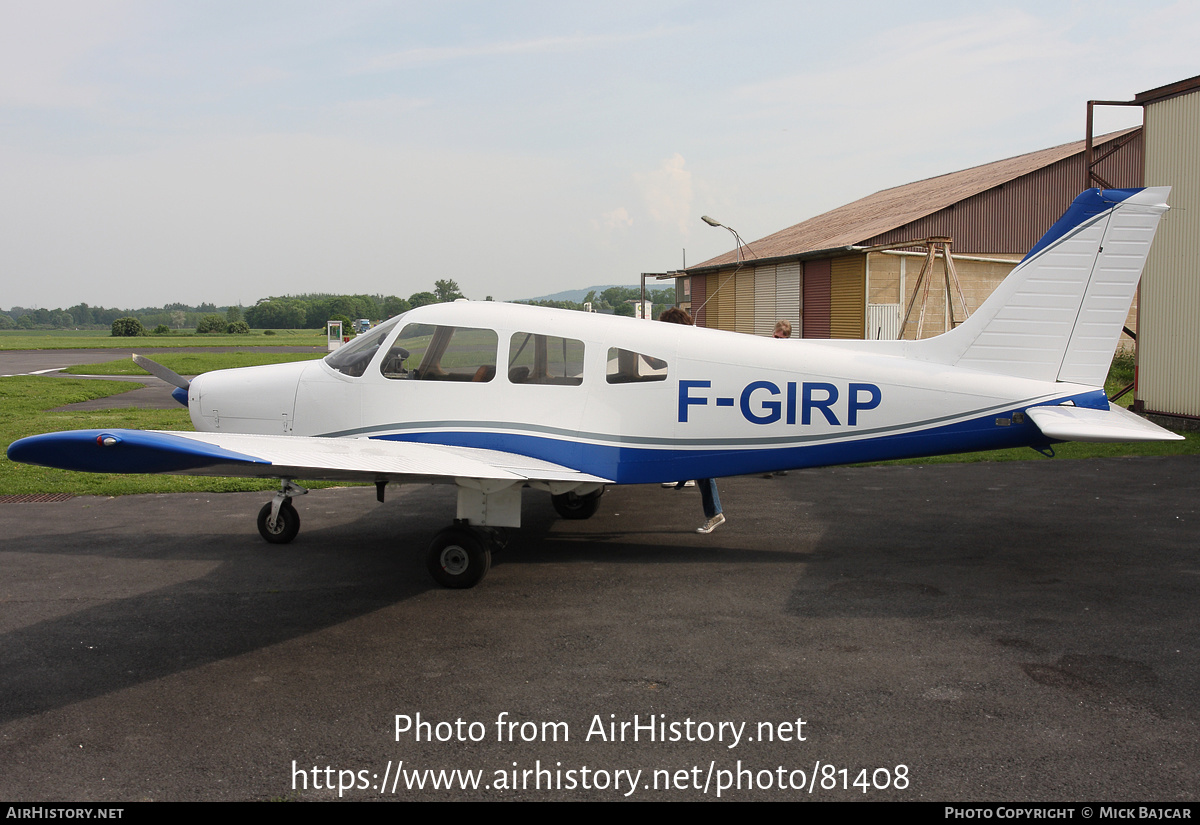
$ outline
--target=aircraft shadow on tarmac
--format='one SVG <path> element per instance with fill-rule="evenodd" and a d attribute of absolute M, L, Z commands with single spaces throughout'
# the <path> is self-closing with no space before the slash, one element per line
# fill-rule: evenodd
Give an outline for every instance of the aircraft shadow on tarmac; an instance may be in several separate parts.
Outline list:
<path fill-rule="evenodd" d="M 51 710 L 309 634 L 432 591 L 454 603 L 453 610 L 468 610 L 481 599 L 467 591 L 445 591 L 433 582 L 424 568 L 425 542 L 444 525 L 444 512 L 406 509 L 402 494 L 379 507 L 369 500 L 374 491 L 361 490 L 363 510 L 346 523 L 322 528 L 319 515 L 305 515 L 306 530 L 301 539 L 283 549 L 264 544 L 250 529 L 234 540 L 226 533 L 206 533 L 204 524 L 190 525 L 184 519 L 141 531 L 135 543 L 109 529 L 80 526 L 62 535 L 44 552 L 59 555 L 155 563 L 212 561 L 216 566 L 206 575 L 116 599 L 82 593 L 74 597 L 100 602 L 65 615 L 33 622 L 0 635 L 0 721 L 6 722 Z M 706 538 L 687 533 L 678 547 L 652 544 L 664 533 L 644 530 L 645 544 L 634 534 L 614 531 L 570 532 L 582 523 L 560 523 L 547 497 L 529 496 L 519 540 L 495 558 L 496 567 L 512 564 L 535 571 L 539 565 L 602 561 L 609 564 L 656 565 L 680 562 L 727 563 L 729 551 L 693 540 Z M 739 564 L 779 560 L 785 553 L 738 554 Z M 454 510 L 453 489 L 425 488 L 429 495 L 445 498 L 442 509 Z"/>

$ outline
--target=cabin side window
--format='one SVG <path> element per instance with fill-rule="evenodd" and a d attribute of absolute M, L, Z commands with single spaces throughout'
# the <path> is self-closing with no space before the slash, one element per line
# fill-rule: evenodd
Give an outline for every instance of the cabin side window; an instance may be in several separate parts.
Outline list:
<path fill-rule="evenodd" d="M 623 384 L 661 381 L 666 380 L 668 370 L 667 361 L 644 354 L 618 348 L 609 348 L 607 357 L 606 381 L 610 384 Z"/>
<path fill-rule="evenodd" d="M 496 374 L 498 335 L 491 329 L 421 324 L 408 324 L 401 331 L 381 363 L 380 369 L 384 377 L 395 380 L 431 380 L 484 383 L 492 381 Z"/>
<path fill-rule="evenodd" d="M 508 373 L 509 382 L 516 384 L 536 384 L 566 386 L 577 386 L 583 382 L 584 343 L 579 340 L 519 331 L 510 338 Z"/>

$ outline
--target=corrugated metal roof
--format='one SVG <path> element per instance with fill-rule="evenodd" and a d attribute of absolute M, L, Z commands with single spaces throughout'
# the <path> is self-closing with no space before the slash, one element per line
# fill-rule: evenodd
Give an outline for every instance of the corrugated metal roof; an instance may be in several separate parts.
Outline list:
<path fill-rule="evenodd" d="M 1193 92 L 1200 88 L 1200 75 L 1153 89 L 1139 93 L 1135 96 L 1134 103 L 1145 105 L 1173 97 Z"/>
<path fill-rule="evenodd" d="M 747 244 L 753 254 L 743 253 L 743 260 L 762 261 L 851 246 L 927 216 L 988 190 L 1085 151 L 1085 141 L 1082 140 L 883 190 Z M 690 272 L 735 264 L 738 257 L 734 250 L 688 268 Z M 1101 146 L 1141 128 L 1135 127 L 1094 138 L 1094 145 Z"/>

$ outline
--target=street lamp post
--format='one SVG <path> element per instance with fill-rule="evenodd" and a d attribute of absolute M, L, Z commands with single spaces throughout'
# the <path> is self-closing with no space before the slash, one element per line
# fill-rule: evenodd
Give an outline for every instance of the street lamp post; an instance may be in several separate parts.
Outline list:
<path fill-rule="evenodd" d="M 736 244 L 737 265 L 732 273 L 727 276 L 710 295 L 706 296 L 705 301 L 695 311 L 694 315 L 698 314 L 717 293 L 733 278 L 743 265 L 742 248 L 745 244 L 737 231 L 707 215 L 702 215 L 701 220 L 710 226 L 724 228 L 734 236 Z"/>
<path fill-rule="evenodd" d="M 734 236 L 736 244 L 737 261 L 739 268 L 742 263 L 742 246 L 745 246 L 744 242 L 736 230 L 716 220 L 709 216 L 705 215 L 700 219 L 710 226 L 724 228 Z"/>

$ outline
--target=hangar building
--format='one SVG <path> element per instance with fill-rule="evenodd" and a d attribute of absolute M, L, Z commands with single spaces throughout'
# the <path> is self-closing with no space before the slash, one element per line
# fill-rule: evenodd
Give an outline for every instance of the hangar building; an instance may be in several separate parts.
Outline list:
<path fill-rule="evenodd" d="M 740 269 L 737 249 L 676 273 L 680 304 L 691 311 L 698 325 L 770 336 L 776 320 L 788 319 L 797 338 L 898 338 L 905 315 L 911 317 L 902 337 L 917 337 L 919 306 L 927 307 L 921 337 L 938 334 L 949 328 L 944 257 L 933 262 L 926 300 L 918 298 L 909 314 L 919 274 L 931 248 L 948 239 L 958 284 L 950 290 L 956 321 L 963 320 L 962 303 L 973 312 L 1075 198 L 1086 180 L 1085 141 L 1078 141 L 878 192 L 742 246 Z M 1094 170 L 1115 188 L 1143 185 L 1143 129 L 1133 128 L 1095 138 Z"/>
<path fill-rule="evenodd" d="M 1143 274 L 1139 298 L 1138 381 L 1134 410 L 1200 419 L 1200 76 L 1139 93 L 1130 103 L 1144 107 L 1145 185 L 1172 185 L 1169 203 L 1172 208 L 1161 222 Z"/>

